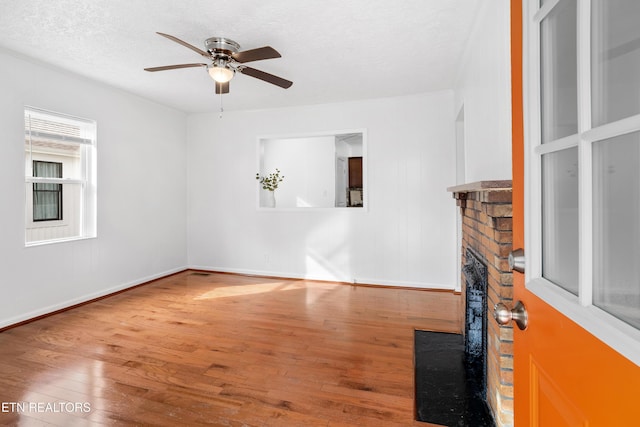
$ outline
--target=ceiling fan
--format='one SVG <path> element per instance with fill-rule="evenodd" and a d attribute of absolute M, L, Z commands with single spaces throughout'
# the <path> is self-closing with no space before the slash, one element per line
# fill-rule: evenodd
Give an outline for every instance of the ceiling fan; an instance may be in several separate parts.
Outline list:
<path fill-rule="evenodd" d="M 229 82 L 234 76 L 236 72 L 250 76 L 286 89 L 291 86 L 293 82 L 251 67 L 244 65 L 244 63 L 261 60 L 282 57 L 277 51 L 269 46 L 244 51 L 240 51 L 240 45 L 232 40 L 220 37 L 212 37 L 205 40 L 205 51 L 170 35 L 158 32 L 158 34 L 184 46 L 194 51 L 211 62 L 210 64 L 204 63 L 191 63 L 145 68 L 145 71 L 152 72 L 195 67 L 205 67 L 211 77 L 215 82 L 216 94 L 229 93 Z"/>

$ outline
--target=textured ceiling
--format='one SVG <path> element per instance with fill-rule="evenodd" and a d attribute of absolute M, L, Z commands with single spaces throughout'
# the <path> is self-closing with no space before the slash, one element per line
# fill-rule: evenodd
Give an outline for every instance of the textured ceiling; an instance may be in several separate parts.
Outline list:
<path fill-rule="evenodd" d="M 213 82 L 202 68 L 193 68 L 151 73 L 143 71 L 145 67 L 198 62 L 203 59 L 198 54 L 155 33 L 168 33 L 202 49 L 206 38 L 220 36 L 236 40 L 244 50 L 270 45 L 281 53 L 282 58 L 253 62 L 251 66 L 293 81 L 293 86 L 286 90 L 244 75 L 237 75 L 231 82 L 231 93 L 222 96 L 224 110 L 253 109 L 324 103 L 402 95 L 452 88 L 457 67 L 481 0 L 83 0 L 0 0 L 0 46 L 38 60 L 114 86 L 186 112 L 217 111 L 220 107 L 220 95 L 215 96 Z"/>

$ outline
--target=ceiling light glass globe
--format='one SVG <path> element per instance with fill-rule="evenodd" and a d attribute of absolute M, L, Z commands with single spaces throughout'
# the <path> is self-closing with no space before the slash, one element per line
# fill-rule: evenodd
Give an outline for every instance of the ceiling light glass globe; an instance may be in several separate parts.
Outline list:
<path fill-rule="evenodd" d="M 234 73 L 231 69 L 224 67 L 214 66 L 209 68 L 208 72 L 211 78 L 217 82 L 221 83 L 225 83 L 230 81 L 234 77 Z"/>

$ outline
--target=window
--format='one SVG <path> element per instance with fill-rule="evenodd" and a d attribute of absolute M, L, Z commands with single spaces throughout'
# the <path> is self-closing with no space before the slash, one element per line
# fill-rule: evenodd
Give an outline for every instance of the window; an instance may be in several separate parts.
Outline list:
<path fill-rule="evenodd" d="M 526 108 L 528 160 L 527 167 L 527 252 L 529 257 L 527 287 L 533 292 L 606 343 L 637 363 L 640 359 L 640 269 L 640 173 L 638 169 L 640 158 L 640 28 L 637 24 L 640 13 L 640 3 L 636 0 L 549 0 L 542 2 L 531 0 L 526 9 L 528 66 L 526 70 L 528 87 Z"/>
<path fill-rule="evenodd" d="M 33 183 L 33 221 L 43 221 L 62 220 L 62 184 L 46 183 Z M 33 160 L 33 176 L 47 178 L 62 178 L 62 168 L 63 164 L 58 162 L 49 162 Z"/>
<path fill-rule="evenodd" d="M 96 125 L 94 121 L 78 118 L 28 107 L 25 110 L 25 138 L 24 142 L 25 154 L 25 242 L 26 246 L 92 237 L 96 237 Z"/>

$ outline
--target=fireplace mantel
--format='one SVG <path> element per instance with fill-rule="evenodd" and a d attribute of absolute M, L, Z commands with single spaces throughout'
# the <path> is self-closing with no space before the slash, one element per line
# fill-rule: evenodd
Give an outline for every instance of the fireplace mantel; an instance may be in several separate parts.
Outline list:
<path fill-rule="evenodd" d="M 448 192 L 456 193 L 460 193 L 481 192 L 488 191 L 511 190 L 512 186 L 512 180 L 492 180 L 490 181 L 480 181 L 449 187 L 447 189 Z"/>

